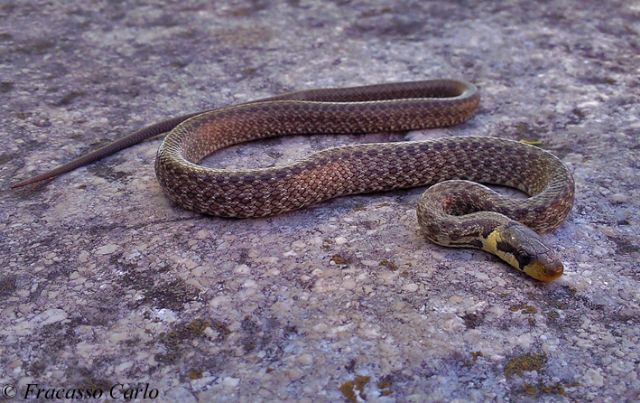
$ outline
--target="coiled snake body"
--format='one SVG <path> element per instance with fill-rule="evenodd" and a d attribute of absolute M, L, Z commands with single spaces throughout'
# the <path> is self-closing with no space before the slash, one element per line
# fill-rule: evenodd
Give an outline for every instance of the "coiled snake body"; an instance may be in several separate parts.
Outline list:
<path fill-rule="evenodd" d="M 479 103 L 479 92 L 469 83 L 450 80 L 432 80 L 336 89 L 310 90 L 286 94 L 266 99 L 174 118 L 146 128 L 62 166 L 14 185 L 18 187 L 54 177 L 153 136 L 169 131 L 158 151 L 155 165 L 157 177 L 166 194 L 182 207 L 210 215 L 233 217 L 256 217 L 274 215 L 308 206 L 341 195 L 432 185 L 421 197 L 417 207 L 418 221 L 425 236 L 439 245 L 483 249 L 501 258 L 515 268 L 539 280 L 550 281 L 562 275 L 563 265 L 551 248 L 543 243 L 537 232 L 546 232 L 559 226 L 569 213 L 573 203 L 574 183 L 570 173 L 560 160 L 542 149 L 508 140 L 486 137 L 467 137 L 393 143 L 348 145 L 325 150 L 290 165 L 271 168 L 234 170 L 209 168 L 197 164 L 206 156 L 226 146 L 256 139 L 290 134 L 387 132 L 449 126 L 464 122 L 472 116 Z M 528 193 L 529 199 L 513 199 L 502 196 L 475 182 L 509 186 Z"/>

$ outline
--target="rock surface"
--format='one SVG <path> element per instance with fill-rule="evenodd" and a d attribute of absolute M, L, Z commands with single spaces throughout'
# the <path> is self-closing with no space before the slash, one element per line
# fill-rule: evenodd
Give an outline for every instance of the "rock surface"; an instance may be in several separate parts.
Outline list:
<path fill-rule="evenodd" d="M 467 79 L 481 87 L 482 109 L 470 122 L 454 128 L 391 135 L 291 137 L 231 148 L 209 158 L 207 164 L 230 167 L 279 165 L 335 144 L 478 134 L 515 139 L 536 139 L 565 162 L 576 176 L 577 196 L 573 212 L 562 228 L 547 236 L 567 265 L 562 279 L 547 286 L 527 279 L 484 252 L 445 249 L 429 243 L 418 234 L 414 206 L 422 189 L 341 198 L 284 216 L 255 220 L 232 220 L 203 217 L 176 207 L 164 197 L 154 175 L 152 160 L 160 139 L 147 142 L 35 188 L 0 194 L 0 357 L 0 384 L 14 384 L 23 395 L 29 382 L 43 388 L 108 389 L 116 383 L 148 383 L 164 401 L 343 401 L 537 401 L 633 401 L 640 395 L 639 189 L 640 133 L 640 5 L 629 1 L 557 1 L 545 6 L 532 1 L 454 3 L 415 1 L 350 2 L 188 1 L 175 2 L 101 1 L 63 2 L 6 0 L 0 4 L 1 188 L 165 117 L 300 89 L 446 77 Z"/>

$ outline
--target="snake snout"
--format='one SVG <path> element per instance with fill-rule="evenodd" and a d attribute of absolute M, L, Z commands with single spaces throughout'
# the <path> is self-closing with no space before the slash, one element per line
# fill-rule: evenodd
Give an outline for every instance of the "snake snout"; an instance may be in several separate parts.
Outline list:
<path fill-rule="evenodd" d="M 546 282 L 552 281 L 560 277 L 563 273 L 563 265 L 558 256 L 550 249 L 545 253 L 539 253 L 534 255 L 530 263 L 522 268 L 523 271 L 530 276 L 538 280 Z"/>
<path fill-rule="evenodd" d="M 542 281 L 547 282 L 552 281 L 560 277 L 563 273 L 564 268 L 562 263 L 559 260 L 549 264 L 543 264 L 538 268 L 533 268 L 532 270 L 535 274 L 534 278 L 536 278 Z"/>
<path fill-rule="evenodd" d="M 563 272 L 563 265 L 560 259 L 553 249 L 544 243 L 540 235 L 529 228 L 517 222 L 513 222 L 499 227 L 490 235 L 488 244 L 489 251 L 504 260 L 515 268 L 540 281 L 548 282 L 559 278 Z"/>

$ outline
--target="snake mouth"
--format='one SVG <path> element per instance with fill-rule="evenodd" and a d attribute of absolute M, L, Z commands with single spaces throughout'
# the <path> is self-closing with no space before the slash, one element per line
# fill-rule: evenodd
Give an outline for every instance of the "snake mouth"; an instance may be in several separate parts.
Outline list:
<path fill-rule="evenodd" d="M 563 274 L 564 268 L 561 262 L 554 262 L 552 263 L 544 262 L 537 260 L 532 263 L 524 267 L 523 270 L 526 274 L 540 281 L 549 282 L 557 279 Z"/>

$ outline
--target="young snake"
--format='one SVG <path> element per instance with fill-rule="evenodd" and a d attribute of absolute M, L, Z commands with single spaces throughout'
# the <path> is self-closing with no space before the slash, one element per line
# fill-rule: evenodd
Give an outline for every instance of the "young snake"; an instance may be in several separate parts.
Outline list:
<path fill-rule="evenodd" d="M 515 268 L 538 280 L 550 281 L 562 275 L 563 266 L 556 254 L 534 231 L 546 232 L 559 226 L 571 210 L 574 194 L 574 184 L 571 174 L 558 158 L 541 149 L 509 140 L 486 137 L 445 138 L 429 141 L 351 145 L 327 149 L 289 165 L 271 168 L 234 170 L 209 168 L 197 164 L 201 159 L 215 151 L 230 145 L 257 139 L 291 134 L 388 132 L 448 126 L 458 124 L 470 118 L 478 107 L 480 98 L 475 86 L 465 82 L 449 80 L 430 80 L 337 89 L 324 89 L 295 92 L 252 102 L 178 117 L 148 127 L 53 170 L 13 185 L 19 187 L 57 176 L 160 133 L 169 132 L 158 150 L 155 166 L 158 180 L 168 196 L 182 207 L 201 213 L 230 217 L 256 217 L 273 215 L 297 209 L 342 195 L 432 185 L 420 198 L 417 208 L 418 220 L 425 237 L 443 246 L 482 249 L 499 257 Z M 475 182 L 509 186 L 531 195 L 528 199 L 513 199 L 502 196 Z"/>

